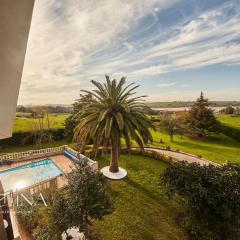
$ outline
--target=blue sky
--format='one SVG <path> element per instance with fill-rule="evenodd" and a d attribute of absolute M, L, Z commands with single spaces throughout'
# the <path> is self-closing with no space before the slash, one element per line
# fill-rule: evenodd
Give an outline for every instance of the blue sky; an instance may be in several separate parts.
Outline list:
<path fill-rule="evenodd" d="M 97 0 L 36 0 L 29 40 L 19 99 L 19 104 L 70 104 L 78 97 L 80 89 L 91 89 L 90 79 L 103 81 L 105 73 L 117 79 L 123 76 L 128 77 L 126 81 L 140 83 L 139 94 L 148 94 L 148 101 L 184 101 L 196 99 L 202 89 L 210 100 L 240 100 L 240 0 L 235 0 Z"/>

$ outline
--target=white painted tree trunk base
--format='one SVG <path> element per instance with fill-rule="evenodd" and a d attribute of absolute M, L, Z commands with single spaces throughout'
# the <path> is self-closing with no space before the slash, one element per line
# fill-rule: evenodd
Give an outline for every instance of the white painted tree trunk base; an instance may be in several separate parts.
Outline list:
<path fill-rule="evenodd" d="M 127 171 L 124 169 L 119 167 L 119 171 L 115 173 L 109 171 L 109 167 L 111 166 L 107 166 L 105 167 L 100 170 L 103 174 L 106 177 L 113 180 L 119 180 L 125 178 L 127 175 Z"/>
<path fill-rule="evenodd" d="M 68 235 L 72 237 L 72 240 L 87 240 L 84 235 L 84 233 L 80 233 L 78 228 L 74 228 L 74 227 L 72 228 L 67 230 Z M 67 237 L 66 233 L 63 233 L 62 236 L 62 240 L 66 240 L 67 238 Z"/>

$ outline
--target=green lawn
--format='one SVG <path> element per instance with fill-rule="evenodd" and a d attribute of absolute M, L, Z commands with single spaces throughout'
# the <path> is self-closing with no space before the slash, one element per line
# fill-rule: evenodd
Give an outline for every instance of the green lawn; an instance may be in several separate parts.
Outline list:
<path fill-rule="evenodd" d="M 94 232 L 100 235 L 102 240 L 176 240 L 186 240 L 187 238 L 181 228 L 175 223 L 176 215 L 180 208 L 174 201 L 170 201 L 164 192 L 159 186 L 159 175 L 162 173 L 166 166 L 164 162 L 150 158 L 136 155 L 122 155 L 120 161 L 120 165 L 128 170 L 128 177 L 120 181 L 110 181 L 112 189 L 111 193 L 113 197 L 115 210 L 112 215 L 106 216 L 102 221 L 94 222 Z M 99 159 L 100 167 L 108 165 L 108 161 L 107 157 L 103 157 Z"/>
<path fill-rule="evenodd" d="M 38 125 L 38 119 L 30 118 L 22 118 L 16 117 L 13 130 L 15 132 L 17 132 L 32 131 L 36 129 Z M 64 128 L 65 120 L 68 116 L 68 114 L 49 114 L 50 129 L 51 128 L 53 129 Z M 47 127 L 47 121 L 45 117 L 44 122 L 44 127 Z"/>
<path fill-rule="evenodd" d="M 227 161 L 240 163 L 240 143 L 233 139 L 221 134 L 218 135 L 214 140 L 208 141 L 193 140 L 185 136 L 183 140 L 178 136 L 173 137 L 175 142 L 171 143 L 168 136 L 164 133 L 158 131 L 153 133 L 154 141 L 153 145 L 163 147 L 169 146 L 173 149 L 178 149 L 185 152 L 203 156 L 205 158 L 214 161 L 218 163 L 224 163 Z M 36 125 L 36 119 L 28 118 L 16 118 L 14 126 L 14 132 L 25 131 L 29 131 L 33 130 Z M 64 128 L 64 124 L 67 114 L 50 114 L 50 124 L 51 128 Z M 231 117 L 230 115 L 226 115 L 218 115 L 218 119 L 222 122 L 233 127 L 240 128 L 240 118 L 236 117 Z M 39 146 L 22 146 L 18 147 L 12 147 L 0 152 L 9 152 L 26 150 L 31 149 L 39 148 Z M 159 141 L 161 139 L 165 142 L 160 145 Z M 49 145 L 58 145 L 58 143 L 52 143 Z M 48 146 L 48 145 L 43 145 L 43 147 Z"/>
<path fill-rule="evenodd" d="M 174 136 L 174 141 L 175 142 L 171 143 L 169 137 L 164 133 L 158 131 L 156 132 L 152 132 L 154 139 L 153 146 L 164 147 L 170 146 L 172 149 L 177 150 L 177 149 L 191 154 L 200 155 L 209 160 L 219 163 L 225 163 L 226 161 L 231 162 L 240 163 L 240 143 L 224 135 L 220 134 L 212 141 L 207 141 L 193 140 L 189 138 L 184 136 L 181 140 L 179 136 Z M 33 149 L 38 149 L 42 148 L 58 146 L 68 144 L 72 144 L 64 140 L 63 141 L 53 142 L 47 144 L 39 145 L 12 146 L 5 149 L 0 149 L 0 154 L 11 152 L 16 152 L 25 151 Z M 161 138 L 164 143 L 158 143 Z"/>
<path fill-rule="evenodd" d="M 213 140 L 203 141 L 197 140 L 193 140 L 189 138 L 184 136 L 181 140 L 179 136 L 174 136 L 174 141 L 172 144 L 170 141 L 169 136 L 164 133 L 159 131 L 155 132 L 152 132 L 154 139 L 154 146 L 164 147 L 169 146 L 176 151 L 177 149 L 191 154 L 200 155 L 205 158 L 212 161 L 219 163 L 225 163 L 226 161 L 231 162 L 240 163 L 240 142 L 233 139 L 222 134 L 217 135 Z M 160 139 L 162 139 L 164 143 L 159 143 Z"/>
<path fill-rule="evenodd" d="M 232 127 L 240 129 L 240 117 L 233 117 L 232 115 L 222 114 L 217 116 L 218 120 L 227 125 Z"/>

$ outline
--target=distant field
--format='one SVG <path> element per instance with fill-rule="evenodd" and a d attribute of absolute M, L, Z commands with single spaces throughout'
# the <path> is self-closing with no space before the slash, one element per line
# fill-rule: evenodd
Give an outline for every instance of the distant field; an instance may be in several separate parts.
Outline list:
<path fill-rule="evenodd" d="M 224 114 L 220 115 L 217 116 L 218 120 L 227 125 L 232 127 L 240 129 L 240 117 L 234 117 L 230 115 Z"/>
<path fill-rule="evenodd" d="M 38 119 L 31 118 L 27 118 L 21 117 L 22 118 L 16 117 L 13 130 L 15 132 L 19 132 L 32 131 L 36 129 L 38 125 Z M 69 115 L 67 114 L 49 114 L 49 116 L 50 128 L 53 129 L 64 128 L 65 120 Z M 47 128 L 47 120 L 45 117 L 44 122 L 44 127 Z"/>
<path fill-rule="evenodd" d="M 192 101 L 175 101 L 171 102 L 148 102 L 146 103 L 149 107 L 154 108 L 168 108 L 189 107 L 193 106 L 194 102 Z M 223 107 L 231 105 L 232 106 L 240 106 L 240 102 L 238 101 L 209 101 L 211 107 Z"/>

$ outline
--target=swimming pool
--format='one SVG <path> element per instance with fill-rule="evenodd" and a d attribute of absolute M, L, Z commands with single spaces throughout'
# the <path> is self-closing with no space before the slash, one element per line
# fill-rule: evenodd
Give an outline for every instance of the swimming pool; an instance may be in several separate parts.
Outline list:
<path fill-rule="evenodd" d="M 41 182 L 48 179 L 53 178 L 62 174 L 62 171 L 55 165 L 53 161 L 49 159 L 39 161 L 35 162 L 9 169 L 2 171 L 0 171 L 0 180 L 2 183 L 5 192 L 12 191 L 20 190 L 20 189 L 28 187 Z"/>

